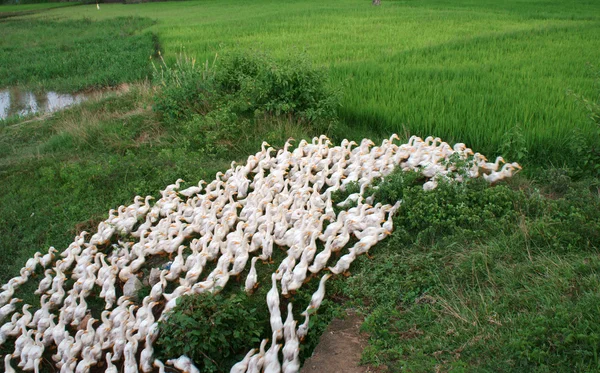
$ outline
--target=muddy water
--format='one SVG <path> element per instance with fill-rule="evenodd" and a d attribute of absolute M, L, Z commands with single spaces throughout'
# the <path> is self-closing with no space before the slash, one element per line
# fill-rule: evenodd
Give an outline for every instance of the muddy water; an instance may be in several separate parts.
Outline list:
<path fill-rule="evenodd" d="M 15 87 L 7 89 L 0 89 L 0 120 L 13 116 L 24 116 L 32 114 L 53 112 L 84 101 L 89 97 L 86 93 L 73 94 L 67 94 L 50 91 L 50 92 L 35 93 L 31 91 L 26 91 Z"/>

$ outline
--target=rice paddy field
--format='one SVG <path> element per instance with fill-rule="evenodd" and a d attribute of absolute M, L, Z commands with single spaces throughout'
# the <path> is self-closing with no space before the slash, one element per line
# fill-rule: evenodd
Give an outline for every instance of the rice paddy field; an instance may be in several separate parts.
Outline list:
<path fill-rule="evenodd" d="M 157 33 L 163 54 L 169 58 L 182 51 L 200 60 L 211 59 L 222 49 L 258 49 L 282 57 L 292 53 L 305 53 L 314 64 L 328 68 L 334 82 L 345 87 L 341 117 L 352 131 L 378 133 L 400 132 L 422 135 L 434 133 L 450 141 L 461 141 L 488 154 L 497 154 L 511 129 L 522 132 L 530 156 L 537 161 L 558 163 L 564 160 L 562 149 L 577 127 L 583 134 L 590 133 L 591 126 L 580 103 L 569 92 L 587 97 L 597 94 L 594 65 L 600 58 L 600 5 L 594 1 L 463 1 L 385 1 L 381 7 L 367 7 L 364 0 L 323 1 L 269 1 L 205 0 L 199 1 L 138 4 L 102 4 L 99 12 L 93 4 L 49 10 L 19 21 L 85 19 L 94 22 L 126 16 L 147 17 L 156 23 L 140 31 Z"/>
<path fill-rule="evenodd" d="M 196 0 L 131 4 L 50 3 L 0 6 L 0 105 L 8 92 L 31 92 L 41 98 L 48 91 L 89 93 L 87 102 L 54 113 L 0 118 L 0 283 L 7 283 L 36 251 L 46 252 L 51 245 L 62 251 L 84 230 L 92 233 L 111 209 L 131 204 L 135 195 L 160 197 L 159 191 L 181 177 L 185 188 L 225 171 L 234 160 L 241 164 L 266 141 L 279 150 L 288 138 L 309 139 L 326 131 L 333 142 L 371 138 L 377 143 L 396 132 L 404 142 L 410 135 L 437 136 L 451 144 L 460 142 L 493 160 L 497 154 L 524 167 L 515 177 L 490 187 L 487 183 L 441 184 L 435 191 L 424 191 L 418 175 L 393 174 L 380 184 L 376 201 L 392 204 L 403 201 L 395 217 L 393 233 L 352 264 L 350 277 L 334 276 L 327 282 L 327 295 L 317 313 L 310 318 L 310 331 L 300 350 L 302 361 L 309 356 L 331 320 L 350 309 L 360 315 L 367 342 L 361 358 L 362 368 L 385 372 L 599 372 L 600 310 L 600 61 L 600 2 L 593 0 L 423 0 L 385 1 L 377 8 L 368 0 Z M 186 117 L 169 102 L 187 97 L 156 76 L 160 68 L 188 61 L 202 66 L 193 79 L 210 73 L 215 66 L 231 66 L 233 56 L 267 55 L 262 72 L 277 89 L 276 77 L 302 76 L 304 89 L 325 92 L 314 76 L 339 95 L 338 121 L 330 127 L 316 127 L 283 118 L 256 115 L 249 102 L 254 96 L 215 95 L 211 112 Z M 240 296 L 240 284 L 232 280 L 219 299 L 232 317 L 242 309 L 254 320 L 267 320 L 262 300 L 269 289 L 274 264 L 259 262 L 258 301 Z M 182 326 L 164 326 L 154 348 L 157 357 L 167 360 L 180 345 L 204 355 L 203 342 L 192 346 Z M 202 371 L 225 372 L 255 344 L 223 354 L 212 352 Z M 39 270 L 14 294 L 37 309 L 39 302 L 33 293 L 44 274 Z M 267 325 L 241 321 L 249 339 L 268 334 Z M 293 300 L 308 302 L 319 281 L 311 281 Z M 40 372 L 56 372 L 50 361 L 53 351 L 46 351 Z M 11 338 L 0 347 L 2 358 L 14 349 Z M 212 329 L 220 341 L 231 326 Z M 171 76 L 184 79 L 189 65 Z M 232 111 L 247 104 L 251 114 Z M 305 72 L 309 65 L 323 75 Z M 303 61 L 291 68 L 288 61 Z M 275 249 L 277 259 L 285 253 Z"/>

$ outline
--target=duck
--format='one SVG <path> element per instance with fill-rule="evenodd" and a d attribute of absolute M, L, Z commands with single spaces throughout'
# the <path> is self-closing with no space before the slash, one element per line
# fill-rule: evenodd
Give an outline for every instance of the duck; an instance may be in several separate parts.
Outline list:
<path fill-rule="evenodd" d="M 249 254 L 248 250 L 242 247 L 235 256 L 232 267 L 229 273 L 230 275 L 235 276 L 239 275 L 244 269 L 249 258 Z"/>
<path fill-rule="evenodd" d="M 84 350 L 82 354 L 83 359 L 80 360 L 77 364 L 75 369 L 75 373 L 87 373 L 89 372 L 92 365 L 96 363 L 97 362 L 91 359 L 90 358 L 90 352 L 88 352 L 92 349 L 88 346 L 84 348 Z"/>
<path fill-rule="evenodd" d="M 299 346 L 300 342 L 296 334 L 296 321 L 293 321 L 289 333 L 285 339 L 285 344 L 282 349 L 283 357 L 282 372 L 298 372 L 300 365 L 299 353 L 300 351 Z M 289 309 L 290 313 L 292 311 Z"/>
<path fill-rule="evenodd" d="M 318 254 L 315 257 L 311 266 L 308 267 L 308 269 L 311 273 L 315 274 L 321 271 L 326 265 L 331 255 L 331 246 L 336 236 L 329 236 L 323 250 Z"/>
<path fill-rule="evenodd" d="M 151 288 L 150 295 L 149 295 L 152 300 L 157 301 L 162 297 L 164 289 L 165 289 L 167 284 L 166 275 L 169 272 L 166 270 L 162 270 L 160 273 L 160 280 Z"/>
<path fill-rule="evenodd" d="M 152 363 L 153 361 L 154 350 L 152 346 L 151 336 L 146 334 L 145 341 L 145 346 L 140 355 L 140 368 L 144 373 L 148 373 L 153 371 Z"/>
<path fill-rule="evenodd" d="M 109 317 L 110 311 L 104 310 L 100 314 L 101 323 L 96 330 L 95 336 L 96 342 L 101 344 L 103 346 L 112 328 L 113 324 Z"/>
<path fill-rule="evenodd" d="M 183 245 L 178 246 L 178 254 L 175 259 L 170 266 L 168 274 L 164 278 L 169 281 L 173 281 L 179 278 L 180 273 L 185 270 L 184 265 L 183 251 L 186 247 Z"/>
<path fill-rule="evenodd" d="M 283 325 L 284 336 L 284 340 L 286 341 L 290 339 L 294 335 L 295 335 L 296 326 L 297 322 L 294 319 L 292 310 L 293 306 L 292 302 L 289 302 L 287 306 L 287 311 L 288 311 L 286 319 Z"/>
<path fill-rule="evenodd" d="M 113 363 L 111 359 L 112 359 L 112 353 L 107 351 L 105 361 L 106 359 L 106 367 L 104 372 L 107 373 L 118 373 L 118 369 L 117 368 Z"/>
<path fill-rule="evenodd" d="M 40 307 L 34 314 L 32 319 L 28 326 L 31 327 L 37 326 L 38 332 L 40 329 L 40 322 L 46 322 L 49 316 L 50 316 L 49 305 L 47 301 L 49 297 L 46 293 L 40 298 Z"/>
<path fill-rule="evenodd" d="M 277 332 L 273 332 L 273 335 L 271 347 L 267 350 L 264 356 L 264 368 L 263 373 L 281 373 L 281 366 L 278 355 L 282 344 L 277 344 Z"/>
<path fill-rule="evenodd" d="M 484 161 L 478 164 L 479 168 L 485 171 L 490 172 L 496 172 L 500 166 L 500 162 L 505 163 L 507 163 L 506 162 L 503 157 L 499 156 L 494 160 L 496 161 L 489 163 L 488 163 Z"/>
<path fill-rule="evenodd" d="M 79 297 L 79 303 L 75 308 L 73 315 L 73 320 L 71 323 L 72 326 L 77 326 L 85 316 L 87 312 L 88 306 L 87 308 L 87 303 L 85 299 L 83 292 Z"/>
<path fill-rule="evenodd" d="M 40 252 L 36 252 L 33 258 L 28 259 L 25 264 L 24 269 L 30 272 L 35 272 L 37 266 L 40 262 L 42 255 Z"/>
<path fill-rule="evenodd" d="M 4 324 L 0 328 L 0 346 L 2 346 L 7 339 L 7 338 L 11 336 L 15 336 L 19 334 L 22 328 L 17 327 L 17 322 L 21 315 L 18 313 L 14 313 L 11 318 L 11 321 Z"/>
<path fill-rule="evenodd" d="M 200 180 L 197 185 L 198 186 L 192 186 L 183 190 L 178 191 L 178 195 L 179 194 L 185 197 L 190 198 L 195 195 L 199 194 L 202 190 L 202 184 L 206 185 L 207 184 L 204 180 Z"/>
<path fill-rule="evenodd" d="M 45 277 L 40 282 L 37 289 L 34 293 L 34 294 L 38 295 L 42 294 L 48 290 L 51 287 L 53 278 L 51 274 L 52 274 L 53 270 L 51 269 L 46 269 L 44 273 Z"/>
<path fill-rule="evenodd" d="M 301 315 L 305 317 L 305 320 L 303 324 L 299 325 L 296 331 L 296 334 L 298 338 L 301 342 L 305 339 L 308 333 L 309 327 L 309 323 L 310 317 L 308 312 L 303 312 Z"/>
<path fill-rule="evenodd" d="M 260 345 L 259 352 L 252 356 L 248 364 L 248 368 L 246 372 L 249 373 L 260 373 L 264 365 L 264 357 L 266 353 L 265 349 L 269 339 L 263 339 Z"/>
<path fill-rule="evenodd" d="M 4 358 L 4 367 L 5 373 L 16 373 L 15 369 L 12 367 L 10 362 L 13 356 L 10 354 L 6 354 Z"/>
<path fill-rule="evenodd" d="M 0 294 L 0 307 L 1 307 L 7 304 L 11 299 L 14 294 L 15 290 L 14 286 L 10 284 L 6 284 L 6 290 L 5 290 L 1 293 Z"/>
<path fill-rule="evenodd" d="M 334 274 L 343 274 L 347 276 L 348 274 L 347 270 L 348 270 L 351 264 L 356 258 L 356 254 L 352 248 L 351 249 L 349 253 L 344 255 L 338 259 L 338 261 L 334 267 L 328 267 L 329 270 Z"/>
<path fill-rule="evenodd" d="M 61 373 L 74 373 L 76 368 L 78 359 L 75 357 L 71 357 L 66 359 L 66 360 L 61 367 L 60 372 Z"/>
<path fill-rule="evenodd" d="M 522 169 L 522 168 L 518 163 L 514 162 L 515 163 L 506 163 L 500 171 L 490 173 L 489 175 L 485 174 L 483 176 L 484 179 L 491 184 L 494 184 L 499 181 L 508 177 L 512 177 L 514 172 Z"/>
<path fill-rule="evenodd" d="M 388 234 L 384 228 L 374 228 L 373 230 L 361 236 L 360 240 L 354 246 L 354 251 L 357 256 L 363 254 L 368 254 L 369 249 L 385 238 Z"/>
<path fill-rule="evenodd" d="M 330 244 L 331 251 L 334 252 L 338 252 L 345 247 L 345 245 L 349 242 L 350 238 L 349 225 L 349 221 L 346 221 L 339 234 L 337 234 Z"/>
<path fill-rule="evenodd" d="M 100 296 L 104 298 L 105 302 L 105 310 L 111 309 L 116 300 L 115 277 L 110 278 L 112 279 L 107 279 L 103 284 Z"/>
<path fill-rule="evenodd" d="M 316 311 L 320 306 L 323 300 L 325 293 L 325 282 L 333 275 L 329 274 L 325 274 L 321 279 L 319 283 L 319 286 L 316 292 L 312 295 L 310 303 L 305 312 L 309 312 L 310 310 L 314 310 Z"/>
<path fill-rule="evenodd" d="M 256 353 L 256 349 L 251 349 L 244 357 L 241 361 L 233 365 L 230 371 L 230 373 L 244 373 L 247 371 L 250 360 Z"/>
<path fill-rule="evenodd" d="M 39 258 L 39 262 L 43 268 L 47 268 L 54 260 L 56 252 L 58 254 L 58 250 L 51 246 L 50 246 L 47 254 Z"/>
<path fill-rule="evenodd" d="M 26 327 L 32 327 L 35 325 L 31 325 L 31 322 L 33 318 L 33 316 L 29 310 L 32 306 L 28 304 L 24 304 L 22 307 L 22 315 L 19 319 L 17 323 L 17 327 L 21 328 L 21 326 Z"/>
<path fill-rule="evenodd" d="M 287 290 L 293 292 L 300 288 L 306 279 L 308 267 L 308 263 L 309 255 L 305 255 L 306 251 L 302 255 L 301 260 L 296 265 L 292 271 L 292 277 L 291 281 L 287 285 Z"/>
<path fill-rule="evenodd" d="M 281 315 L 279 307 L 279 295 L 276 282 L 275 274 L 271 274 L 272 283 L 272 287 L 267 294 L 267 306 L 269 310 L 270 316 L 270 320 L 271 328 L 273 332 L 274 338 L 278 339 L 283 336 L 283 323 L 281 319 Z"/>
<path fill-rule="evenodd" d="M 126 344 L 123 352 L 124 358 L 124 373 L 138 373 L 138 365 L 136 359 L 136 354 L 138 347 L 138 342 L 136 338 L 132 338 L 132 329 L 126 331 L 127 344 Z"/>
<path fill-rule="evenodd" d="M 0 308 L 0 323 L 3 322 L 6 317 L 10 314 L 15 311 L 16 307 L 15 304 L 22 301 L 22 299 L 17 298 L 13 298 L 8 303 L 1 307 Z"/>
<path fill-rule="evenodd" d="M 34 343 L 30 346 L 24 359 L 26 362 L 23 366 L 23 370 L 29 371 L 32 370 L 39 373 L 41 359 L 44 352 L 44 346 L 42 343 L 42 334 L 37 332 L 34 339 Z"/>
<path fill-rule="evenodd" d="M 245 282 L 245 290 L 247 293 L 251 293 L 257 286 L 257 279 L 258 281 L 257 272 L 255 266 L 257 261 L 259 258 L 254 256 L 251 260 L 251 267 Z"/>
<path fill-rule="evenodd" d="M 190 358 L 185 355 L 181 355 L 178 359 L 171 359 L 166 361 L 166 365 L 171 365 L 180 370 L 184 373 L 200 373 L 200 370 L 195 366 Z"/>

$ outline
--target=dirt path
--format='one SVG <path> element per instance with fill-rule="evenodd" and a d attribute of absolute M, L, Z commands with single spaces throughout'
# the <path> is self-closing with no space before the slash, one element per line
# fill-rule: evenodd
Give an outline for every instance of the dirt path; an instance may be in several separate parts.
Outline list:
<path fill-rule="evenodd" d="M 374 372 L 375 370 L 368 366 L 359 366 L 361 354 L 366 344 L 366 336 L 361 335 L 359 328 L 363 321 L 361 317 L 354 313 L 349 313 L 345 319 L 334 319 L 321 337 L 312 357 L 306 360 L 300 373 L 359 373 Z"/>

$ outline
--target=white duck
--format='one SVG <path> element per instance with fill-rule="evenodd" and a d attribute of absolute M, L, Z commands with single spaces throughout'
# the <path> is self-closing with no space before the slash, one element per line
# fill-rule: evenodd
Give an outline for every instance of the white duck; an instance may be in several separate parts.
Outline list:
<path fill-rule="evenodd" d="M 180 370 L 184 373 L 200 373 L 200 370 L 195 366 L 190 358 L 185 355 L 181 355 L 178 359 L 171 359 L 166 361 L 166 365 L 171 365 Z"/>
<path fill-rule="evenodd" d="M 307 312 L 303 312 L 302 315 L 305 316 L 305 320 L 303 324 L 299 325 L 297 331 L 296 329 L 296 334 L 300 341 L 303 341 L 306 337 L 308 333 L 309 327 L 309 315 Z"/>
<path fill-rule="evenodd" d="M 54 247 L 50 246 L 47 254 L 40 258 L 39 263 L 40 263 L 42 267 L 46 268 L 47 267 L 53 262 L 55 258 L 55 254 L 59 252 Z"/>
<path fill-rule="evenodd" d="M 0 346 L 4 344 L 8 337 L 13 336 L 17 336 L 22 330 L 16 326 L 18 320 L 21 315 L 18 313 L 14 313 L 11 318 L 11 321 L 4 324 L 0 327 Z"/>
<path fill-rule="evenodd" d="M 169 273 L 164 278 L 169 281 L 173 281 L 179 278 L 180 273 L 185 270 L 184 265 L 183 251 L 186 247 L 183 245 L 178 246 L 178 254 L 171 265 L 169 269 Z"/>
<path fill-rule="evenodd" d="M 258 280 L 256 268 L 255 269 L 256 261 L 260 258 L 256 257 L 253 257 L 251 261 L 251 267 L 245 282 L 245 291 L 248 293 L 252 292 L 256 287 L 257 285 L 257 280 Z"/>
<path fill-rule="evenodd" d="M 112 359 L 112 354 L 113 353 L 109 352 L 107 353 L 106 354 L 106 364 L 105 373 L 118 373 L 117 367 L 114 365 L 111 359 Z"/>
<path fill-rule="evenodd" d="M 151 336 L 147 335 L 145 338 L 145 346 L 141 353 L 140 358 L 140 368 L 144 373 L 148 373 L 153 371 L 152 363 L 154 359 L 153 358 L 154 350 L 152 346 Z"/>
<path fill-rule="evenodd" d="M 268 339 L 262 339 L 260 347 L 258 353 L 251 357 L 248 366 L 247 373 L 260 373 L 264 365 L 265 348 L 267 343 L 268 343 Z"/>
<path fill-rule="evenodd" d="M 22 299 L 16 298 L 12 298 L 9 303 L 5 305 L 0 308 L 0 323 L 10 314 L 15 311 L 16 307 L 15 304 L 22 301 Z"/>
<path fill-rule="evenodd" d="M 290 326 L 289 332 L 285 339 L 285 344 L 282 350 L 283 356 L 284 357 L 282 367 L 282 372 L 298 372 L 300 365 L 299 352 L 299 346 L 300 342 L 296 334 L 296 322 L 292 317 L 293 322 Z M 288 319 L 291 312 L 291 308 L 288 308 Z"/>
<path fill-rule="evenodd" d="M 7 302 L 8 303 L 14 294 L 15 290 L 14 286 L 10 284 L 6 284 L 6 290 L 5 290 L 1 293 L 0 294 L 0 307 L 4 306 Z"/>
<path fill-rule="evenodd" d="M 53 271 L 52 269 L 48 269 L 44 271 L 45 277 L 41 280 L 38 286 L 38 288 L 34 293 L 34 294 L 39 295 L 43 293 L 47 290 L 49 289 L 52 284 L 52 280 L 53 278 L 51 274 Z"/>
<path fill-rule="evenodd" d="M 250 360 L 252 356 L 256 354 L 256 349 L 251 349 L 245 356 L 241 361 L 233 365 L 230 371 L 230 373 L 244 373 L 247 371 Z"/>
<path fill-rule="evenodd" d="M 332 243 L 336 236 L 329 236 L 323 250 L 318 254 L 315 257 L 311 266 L 308 267 L 308 269 L 311 273 L 315 274 L 321 271 L 326 265 L 331 255 L 331 247 Z"/>
<path fill-rule="evenodd" d="M 265 354 L 264 359 L 264 373 L 281 373 L 281 366 L 278 354 L 282 344 L 277 344 L 277 334 L 278 333 L 274 332 L 272 338 L 272 342 L 271 346 Z"/>
<path fill-rule="evenodd" d="M 316 311 L 320 306 L 323 300 L 325 293 L 325 283 L 331 276 L 331 274 L 325 274 L 321 279 L 317 291 L 312 295 L 310 303 L 305 312 L 309 312 L 310 310 L 314 310 Z"/>
<path fill-rule="evenodd" d="M 12 367 L 10 362 L 12 358 L 12 355 L 7 353 L 4 359 L 4 365 L 5 373 L 16 373 L 15 369 Z"/>
<path fill-rule="evenodd" d="M 272 274 L 272 287 L 267 294 L 267 304 L 270 314 L 270 322 L 273 333 L 274 338 L 278 339 L 283 336 L 283 324 L 279 307 L 279 296 L 276 281 L 275 274 Z"/>
<path fill-rule="evenodd" d="M 353 249 L 354 248 L 351 248 L 349 253 L 344 255 L 338 259 L 338 261 L 334 267 L 329 267 L 328 269 L 334 274 L 339 274 L 344 273 L 342 274 L 347 275 L 347 271 L 352 263 L 356 258 L 356 254 Z"/>

